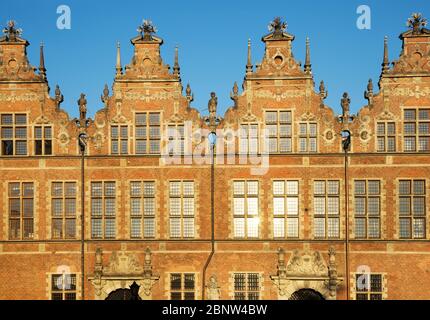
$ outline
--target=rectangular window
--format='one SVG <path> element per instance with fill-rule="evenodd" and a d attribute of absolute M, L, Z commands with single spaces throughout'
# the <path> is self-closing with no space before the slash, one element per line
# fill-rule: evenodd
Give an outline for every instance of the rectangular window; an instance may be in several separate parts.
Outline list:
<path fill-rule="evenodd" d="M 274 238 L 299 238 L 299 181 L 273 181 L 273 200 Z"/>
<path fill-rule="evenodd" d="M 34 130 L 35 144 L 35 155 L 52 155 L 52 127 L 50 126 L 36 126 Z"/>
<path fill-rule="evenodd" d="M 184 125 L 182 124 L 180 125 L 169 125 L 168 128 L 168 154 L 176 156 L 180 155 L 184 155 L 185 151 L 185 138 Z"/>
<path fill-rule="evenodd" d="M 364 239 L 368 238 L 372 239 L 376 239 L 380 238 L 380 214 L 381 210 L 380 205 L 381 201 L 380 196 L 381 193 L 380 188 L 380 180 L 356 180 L 354 185 L 355 187 L 355 237 L 358 239 Z"/>
<path fill-rule="evenodd" d="M 404 109 L 404 151 L 409 152 L 425 152 L 430 151 L 430 109 Z"/>
<path fill-rule="evenodd" d="M 246 154 L 257 155 L 259 151 L 258 127 L 258 124 L 242 124 L 240 125 L 239 148 L 239 152 L 242 154 Z"/>
<path fill-rule="evenodd" d="M 116 182 L 91 182 L 91 234 L 93 239 L 114 239 L 116 236 Z"/>
<path fill-rule="evenodd" d="M 159 112 L 147 112 L 143 113 L 135 113 L 135 120 L 136 154 L 160 154 L 161 128 L 161 121 Z"/>
<path fill-rule="evenodd" d="M 234 237 L 237 238 L 259 238 L 259 186 L 259 181 L 233 181 L 233 201 Z"/>
<path fill-rule="evenodd" d="M 324 239 L 334 239 L 339 238 L 340 234 L 339 225 L 339 202 L 340 204 L 339 195 L 339 181 L 332 181 L 314 181 L 314 234 L 315 238 Z"/>
<path fill-rule="evenodd" d="M 76 274 L 52 274 L 51 277 L 51 300 L 76 300 L 77 291 L 76 288 Z"/>
<path fill-rule="evenodd" d="M 355 274 L 355 284 L 356 300 L 383 300 L 383 274 L 374 274 L 364 273 L 362 274 Z"/>
<path fill-rule="evenodd" d="M 400 239 L 426 239 L 426 185 L 425 180 L 399 180 L 399 213 Z"/>
<path fill-rule="evenodd" d="M 1 143 L 1 155 L 11 156 L 14 155 L 27 155 L 27 114 L 1 114 L 0 127 L 1 135 L 0 133 Z"/>
<path fill-rule="evenodd" d="M 276 110 L 274 111 L 265 111 L 265 119 L 266 139 L 268 139 L 268 146 L 269 150 L 264 150 L 270 153 L 288 153 L 292 152 L 292 111 L 280 111 Z"/>
<path fill-rule="evenodd" d="M 170 300 L 195 300 L 195 290 L 196 286 L 195 279 L 195 274 L 191 273 L 175 273 L 170 275 Z"/>
<path fill-rule="evenodd" d="M 396 134 L 395 123 L 393 122 L 378 122 L 377 125 L 377 151 L 380 152 L 395 152 L 396 150 Z"/>
<path fill-rule="evenodd" d="M 317 124 L 315 123 L 300 123 L 299 128 L 299 152 L 304 152 L 302 153 L 309 152 L 317 152 Z"/>
<path fill-rule="evenodd" d="M 9 238 L 12 240 L 34 239 L 34 185 L 30 182 L 13 182 L 9 184 L 9 190 L 8 194 L 9 198 Z"/>
<path fill-rule="evenodd" d="M 143 182 L 131 182 L 130 189 L 130 201 L 131 233 L 131 238 L 135 239 L 146 238 L 155 238 L 155 182 L 151 181 L 145 181 Z"/>
<path fill-rule="evenodd" d="M 128 141 L 129 135 L 128 130 L 128 126 L 124 126 L 112 125 L 111 128 L 111 153 L 114 154 L 128 154 Z"/>
<path fill-rule="evenodd" d="M 170 238 L 195 238 L 195 232 L 195 186 L 193 181 L 171 181 L 169 189 L 169 205 L 170 227 Z"/>
<path fill-rule="evenodd" d="M 76 182 L 52 182 L 51 200 L 52 214 L 52 239 L 76 239 Z"/>
<path fill-rule="evenodd" d="M 260 280 L 260 275 L 257 273 L 234 273 L 234 300 L 260 300 L 260 293 L 261 289 Z"/>

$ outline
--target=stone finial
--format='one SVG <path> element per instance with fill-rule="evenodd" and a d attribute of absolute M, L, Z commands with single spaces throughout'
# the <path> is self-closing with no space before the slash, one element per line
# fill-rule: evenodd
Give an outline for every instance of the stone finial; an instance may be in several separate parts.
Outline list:
<path fill-rule="evenodd" d="M 102 95 L 101 96 L 101 100 L 104 104 L 106 108 L 107 106 L 107 105 L 109 98 L 109 89 L 107 84 L 105 84 Z"/>
<path fill-rule="evenodd" d="M 368 86 L 367 84 L 367 89 L 364 93 L 364 98 L 368 100 L 368 105 L 369 107 L 373 106 L 373 95 L 374 97 L 373 90 L 373 84 L 372 79 L 369 79 Z"/>
<path fill-rule="evenodd" d="M 346 92 L 345 92 L 341 100 L 341 105 L 343 113 L 343 116 L 349 115 L 350 108 L 350 104 L 351 100 L 348 93 Z"/>
<path fill-rule="evenodd" d="M 120 42 L 117 42 L 117 47 L 116 64 L 116 75 L 117 77 L 122 75 L 123 74 L 122 72 L 121 59 L 120 46 Z"/>
<path fill-rule="evenodd" d="M 321 107 L 324 107 L 324 101 L 328 96 L 328 91 L 327 91 L 323 80 L 322 82 L 321 80 L 319 88 L 319 93 L 321 101 Z"/>
<path fill-rule="evenodd" d="M 178 46 L 175 47 L 174 63 L 173 70 L 173 74 L 180 78 L 180 68 L 178 60 Z"/>
<path fill-rule="evenodd" d="M 209 127 L 212 133 L 216 132 L 216 129 L 221 121 L 221 119 L 216 115 L 217 109 L 218 99 L 215 92 L 211 92 L 211 98 L 208 103 L 209 116 L 204 118 L 205 123 L 209 126 Z"/>
<path fill-rule="evenodd" d="M 141 37 L 143 41 L 152 41 L 153 39 L 152 34 L 156 33 L 157 31 L 156 27 L 153 25 L 152 21 L 144 19 L 142 23 L 137 29 L 137 30 Z"/>
<path fill-rule="evenodd" d="M 87 101 L 85 97 L 85 94 L 81 93 L 80 97 L 77 102 L 79 107 L 80 116 L 80 120 L 84 120 L 86 119 L 87 107 Z"/>
<path fill-rule="evenodd" d="M 304 72 L 308 74 L 312 74 L 312 68 L 310 54 L 310 41 L 308 36 L 306 39 L 306 55 L 304 67 Z"/>
<path fill-rule="evenodd" d="M 407 26 L 413 30 L 412 34 L 417 35 L 421 34 L 422 32 L 422 28 L 424 28 L 427 24 L 427 19 L 424 18 L 421 13 L 413 13 L 410 18 L 408 18 L 407 22 Z"/>
<path fill-rule="evenodd" d="M 218 99 L 215 92 L 212 92 L 211 94 L 211 98 L 208 103 L 208 108 L 210 115 L 216 115 Z"/>
<path fill-rule="evenodd" d="M 253 67 L 251 55 L 251 39 L 248 39 L 248 45 L 247 58 L 246 73 L 247 75 L 252 73 L 253 71 Z"/>
<path fill-rule="evenodd" d="M 189 83 L 188 82 L 186 89 L 186 96 L 188 108 L 189 108 L 192 101 L 194 101 L 194 94 L 192 94 L 192 91 Z"/>
<path fill-rule="evenodd" d="M 237 83 L 238 82 L 235 82 L 231 93 L 230 92 L 230 97 L 234 102 L 234 107 L 237 108 L 238 104 L 238 97 L 239 89 Z"/>
<path fill-rule="evenodd" d="M 389 56 L 388 49 L 388 38 L 386 35 L 384 38 L 384 50 L 383 57 L 382 70 L 382 74 L 385 74 L 389 72 L 390 68 Z"/>
<path fill-rule="evenodd" d="M 282 38 L 284 33 L 288 26 L 286 22 L 282 21 L 281 17 L 275 17 L 274 20 L 269 23 L 268 28 L 271 33 L 272 31 L 273 37 L 274 38 Z"/>
<path fill-rule="evenodd" d="M 47 77 L 46 76 L 46 72 L 44 56 L 44 49 L 43 51 L 44 46 L 43 41 L 40 45 L 40 61 L 38 71 L 39 69 L 39 74 L 44 81 L 46 81 Z"/>
<path fill-rule="evenodd" d="M 22 29 L 16 28 L 15 27 L 16 23 L 14 20 L 10 20 L 7 22 L 7 26 L 3 29 L 3 33 L 4 33 L 6 37 L 6 41 L 15 42 L 16 42 L 18 38 L 22 33 Z"/>
<path fill-rule="evenodd" d="M 350 113 L 350 106 L 351 100 L 348 93 L 346 91 L 343 95 L 341 100 L 342 114 L 343 115 L 339 116 L 339 121 L 344 124 L 344 128 L 348 126 L 346 125 L 354 120 L 354 116 L 351 116 Z"/>
<path fill-rule="evenodd" d="M 59 85 L 56 85 L 55 92 L 55 98 L 56 108 L 59 109 L 60 105 L 64 100 L 64 97 L 60 90 Z"/>

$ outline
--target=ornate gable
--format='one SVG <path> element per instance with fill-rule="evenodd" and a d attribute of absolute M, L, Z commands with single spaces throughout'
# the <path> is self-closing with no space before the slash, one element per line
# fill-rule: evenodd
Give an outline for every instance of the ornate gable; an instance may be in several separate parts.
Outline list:
<path fill-rule="evenodd" d="M 45 82 L 46 78 L 45 70 L 42 58 L 43 56 L 43 47 L 41 47 L 41 64 L 39 68 L 39 74 L 36 73 L 37 68 L 30 65 L 27 57 L 26 48 L 30 43 L 26 40 L 21 38 L 22 30 L 15 27 L 15 22 L 11 20 L 8 22 L 8 26 L 3 29 L 4 36 L 0 39 L 0 81 L 28 81 Z"/>
<path fill-rule="evenodd" d="M 148 80 L 159 79 L 175 81 L 179 81 L 179 68 L 176 73 L 176 64 L 173 73 L 169 73 L 170 66 L 163 63 L 160 52 L 160 47 L 163 43 L 163 40 L 153 34 L 157 32 L 151 21 L 144 20 L 142 25 L 137 28 L 139 35 L 130 40 L 135 49 L 131 63 L 125 66 L 125 73 L 117 72 L 116 81 L 139 80 Z"/>
<path fill-rule="evenodd" d="M 398 74 L 406 74 L 410 73 L 415 74 L 430 73 L 430 30 L 425 28 L 427 21 L 420 13 L 415 13 L 409 18 L 407 23 L 410 29 L 411 30 L 405 32 L 400 35 L 400 38 L 403 42 L 403 49 L 399 60 L 393 62 L 393 67 L 389 74 L 393 75 Z"/>
<path fill-rule="evenodd" d="M 295 60 L 292 50 L 292 42 L 295 38 L 295 36 L 286 32 L 287 27 L 287 23 L 282 21 L 281 18 L 277 17 L 269 24 L 268 30 L 272 32 L 267 35 L 262 37 L 262 41 L 266 44 L 265 53 L 262 62 L 256 66 L 256 71 L 251 73 L 248 67 L 247 78 L 260 77 L 310 77 L 310 73 L 308 74 L 301 69 L 301 63 Z"/>

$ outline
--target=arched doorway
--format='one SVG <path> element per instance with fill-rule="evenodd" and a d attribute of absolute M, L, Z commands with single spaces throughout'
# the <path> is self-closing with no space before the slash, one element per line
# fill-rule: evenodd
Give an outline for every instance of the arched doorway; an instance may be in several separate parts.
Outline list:
<path fill-rule="evenodd" d="M 130 287 L 130 289 L 121 288 L 111 292 L 106 298 L 106 300 L 142 300 L 138 293 L 139 291 L 140 286 L 135 283 L 137 282 L 133 282 L 133 283 Z"/>
<path fill-rule="evenodd" d="M 293 293 L 289 300 L 308 301 L 314 301 L 321 300 L 325 300 L 323 296 L 318 292 L 314 290 L 310 289 L 302 289 Z"/>

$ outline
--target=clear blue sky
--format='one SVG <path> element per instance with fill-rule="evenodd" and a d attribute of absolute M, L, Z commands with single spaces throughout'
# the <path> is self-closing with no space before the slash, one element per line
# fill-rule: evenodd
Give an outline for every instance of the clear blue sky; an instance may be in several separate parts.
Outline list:
<path fill-rule="evenodd" d="M 301 1 L 297 0 L 265 1 L 184 0 L 164 1 L 109 1 L 55 0 L 33 1 L 16 0 L 3 2 L 0 14 L 0 22 L 4 26 L 9 19 L 14 19 L 24 31 L 23 35 L 31 44 L 27 51 L 32 64 L 38 66 L 39 43 L 44 41 L 47 73 L 52 95 L 55 84 L 59 84 L 65 97 L 64 107 L 72 117 L 79 115 L 76 102 L 81 92 L 87 93 L 89 113 L 92 117 L 101 106 L 100 95 L 106 82 L 111 87 L 114 74 L 116 41 L 122 42 L 122 64 L 129 63 L 132 55 L 132 47 L 129 40 L 136 35 L 136 28 L 144 18 L 152 20 L 158 29 L 158 35 L 164 39 L 162 53 L 165 63 L 173 65 L 174 46 L 179 45 L 181 73 L 184 86 L 189 82 L 195 95 L 194 107 L 205 113 L 210 92 L 215 91 L 219 98 L 219 111 L 222 115 L 232 103 L 228 94 L 236 80 L 240 86 L 245 73 L 247 39 L 251 37 L 253 50 L 253 63 L 261 61 L 264 45 L 259 39 L 268 32 L 267 25 L 275 16 L 282 16 L 289 24 L 288 31 L 296 36 L 293 49 L 296 58 L 304 63 L 305 37 L 310 36 L 313 70 L 316 84 L 324 80 L 330 94 L 326 103 L 339 112 L 340 97 L 344 91 L 348 91 L 352 99 L 352 111 L 356 112 L 365 102 L 363 95 L 368 79 L 373 78 L 376 87 L 380 73 L 384 35 L 389 36 L 390 60 L 398 59 L 402 45 L 397 35 L 406 30 L 406 21 L 412 12 L 421 12 L 430 20 L 430 0 L 351 0 Z M 358 5 L 369 5 L 371 12 L 371 30 L 359 30 L 356 26 Z M 58 16 L 57 7 L 64 4 L 71 8 L 71 30 L 59 30 L 56 26 Z"/>

